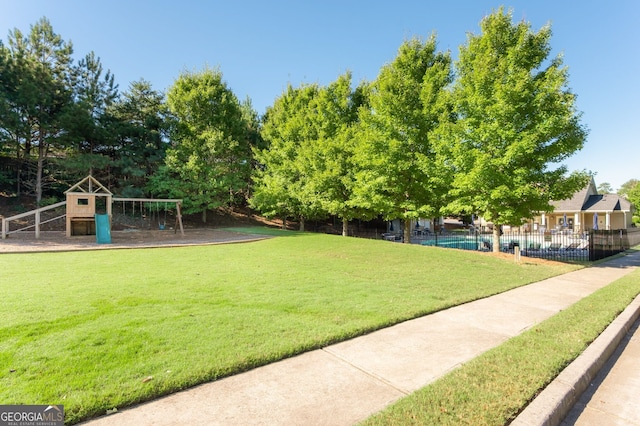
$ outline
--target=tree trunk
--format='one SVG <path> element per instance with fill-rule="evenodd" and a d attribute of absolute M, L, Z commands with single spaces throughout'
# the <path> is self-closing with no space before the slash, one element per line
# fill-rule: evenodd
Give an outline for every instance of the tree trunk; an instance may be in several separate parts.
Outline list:
<path fill-rule="evenodd" d="M 342 223 L 342 236 L 348 236 L 348 225 L 349 221 L 345 218 L 343 218 Z"/>
<path fill-rule="evenodd" d="M 493 230 L 493 247 L 492 251 L 495 253 L 500 252 L 501 245 L 500 244 L 500 235 L 501 237 L 500 225 L 498 225 L 494 223 Z"/>
<path fill-rule="evenodd" d="M 22 167 L 23 165 L 21 160 L 17 162 L 16 183 L 16 194 L 17 196 L 21 196 L 21 189 L 22 171 Z"/>
<path fill-rule="evenodd" d="M 411 220 L 409 219 L 405 219 L 404 224 L 403 234 L 404 240 L 403 242 L 406 244 L 410 244 L 411 228 Z"/>
<path fill-rule="evenodd" d="M 287 222 L 286 217 L 283 217 L 282 220 L 282 229 L 285 230 L 287 229 Z"/>
<path fill-rule="evenodd" d="M 301 216 L 299 220 L 299 231 L 302 231 L 302 233 L 305 229 L 305 221 L 304 217 Z"/>
<path fill-rule="evenodd" d="M 205 209 L 207 208 L 203 209 L 201 218 L 203 223 L 206 223 L 207 221 L 207 209 Z"/>
<path fill-rule="evenodd" d="M 36 204 L 37 208 L 41 208 L 42 192 L 42 175 L 44 166 L 44 162 L 45 150 L 43 145 L 44 143 L 43 139 L 41 136 L 38 148 L 37 170 L 36 177 Z"/>
<path fill-rule="evenodd" d="M 19 196 L 21 195 L 21 189 L 22 171 L 23 163 L 24 161 L 20 153 L 21 149 L 18 137 L 16 140 L 16 163 L 17 167 L 16 176 L 16 195 Z"/>

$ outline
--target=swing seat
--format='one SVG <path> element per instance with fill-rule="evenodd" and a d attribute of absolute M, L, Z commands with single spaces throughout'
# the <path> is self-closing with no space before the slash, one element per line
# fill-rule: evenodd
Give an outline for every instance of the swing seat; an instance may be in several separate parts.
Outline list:
<path fill-rule="evenodd" d="M 164 219 L 163 223 L 160 223 L 160 208 L 159 203 L 156 203 L 157 209 L 158 218 L 158 222 L 159 230 L 165 230 L 166 221 L 167 215 L 167 204 L 165 201 L 164 212 Z"/>

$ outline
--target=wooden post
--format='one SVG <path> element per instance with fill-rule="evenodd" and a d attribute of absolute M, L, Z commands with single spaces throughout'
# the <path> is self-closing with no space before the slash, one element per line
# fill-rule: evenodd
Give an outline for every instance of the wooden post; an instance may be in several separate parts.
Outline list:
<path fill-rule="evenodd" d="M 111 229 L 113 225 L 112 214 L 112 203 L 113 203 L 111 194 L 106 197 L 106 209 L 109 220 L 109 224 L 110 228 Z"/>
<path fill-rule="evenodd" d="M 181 202 L 176 202 L 176 221 L 179 225 L 182 237 L 183 235 L 184 237 L 184 232 L 182 220 L 181 209 Z M 174 233 L 177 232 L 177 227 L 174 226 L 175 229 Z"/>
<path fill-rule="evenodd" d="M 520 263 L 521 259 L 521 254 L 519 244 L 514 246 L 514 259 L 516 263 Z"/>
<path fill-rule="evenodd" d="M 37 209 L 35 213 L 35 238 L 38 239 L 40 238 L 40 209 Z"/>
<path fill-rule="evenodd" d="M 6 239 L 7 233 L 8 231 L 7 226 L 7 222 L 4 217 L 0 215 L 1 223 L 2 221 L 1 231 L 2 235 L 2 239 Z"/>

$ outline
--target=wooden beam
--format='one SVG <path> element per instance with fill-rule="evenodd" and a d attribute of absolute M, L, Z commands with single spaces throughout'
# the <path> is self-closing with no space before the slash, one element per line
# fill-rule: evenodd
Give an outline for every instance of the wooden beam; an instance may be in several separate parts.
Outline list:
<path fill-rule="evenodd" d="M 114 202 L 158 202 L 177 203 L 181 203 L 184 201 L 181 199 L 166 199 L 144 198 L 125 198 L 113 197 L 112 200 Z"/>
<path fill-rule="evenodd" d="M 19 230 L 31 228 L 35 226 L 35 233 L 36 239 L 39 239 L 40 233 L 39 224 L 40 226 L 40 213 L 44 211 L 59 207 L 66 204 L 66 201 L 57 203 L 43 207 L 23 213 L 6 218 L 2 218 L 2 239 L 5 239 L 8 234 L 10 234 L 9 229 L 9 225 L 10 221 L 33 215 L 35 216 L 35 225 L 30 226 L 26 228 L 22 228 Z"/>
<path fill-rule="evenodd" d="M 110 191 L 94 178 L 90 175 L 89 175 L 68 189 L 65 193 L 74 192 L 78 190 L 85 193 L 90 193 L 94 194 L 103 192 L 108 195 L 113 195 Z M 82 186 L 88 183 L 88 191 Z"/>
<path fill-rule="evenodd" d="M 184 232 L 182 219 L 181 208 L 181 201 L 176 203 L 176 208 L 177 212 L 176 217 L 176 221 L 178 222 L 182 236 L 184 236 Z M 177 231 L 177 227 L 173 227 L 176 228 Z"/>

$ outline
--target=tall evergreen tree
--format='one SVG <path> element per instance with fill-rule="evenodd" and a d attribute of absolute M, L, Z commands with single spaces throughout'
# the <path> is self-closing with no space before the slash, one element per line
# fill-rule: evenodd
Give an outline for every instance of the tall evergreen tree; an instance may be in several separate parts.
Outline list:
<path fill-rule="evenodd" d="M 12 56 L 11 52 L 0 40 L 0 157 L 20 159 L 22 152 L 22 144 L 29 136 L 29 127 L 23 116 L 20 112 L 16 97 L 16 89 L 19 84 L 19 73 L 16 66 L 15 60 Z M 15 189 L 20 195 L 19 175 L 13 175 L 9 173 L 4 173 L 0 171 L 0 184 L 8 186 L 12 181 L 19 181 Z"/>
<path fill-rule="evenodd" d="M 109 115 L 114 118 L 113 124 L 116 141 L 114 148 L 110 154 L 113 162 L 112 167 L 117 180 L 115 184 L 119 193 L 126 197 L 140 197 L 147 195 L 145 191 L 150 179 L 159 169 L 164 162 L 166 151 L 169 145 L 168 136 L 169 118 L 164 96 L 161 92 L 154 90 L 150 82 L 143 80 L 131 82 L 129 88 L 109 110 Z"/>
<path fill-rule="evenodd" d="M 100 58 L 95 56 L 94 52 L 90 52 L 74 67 L 73 72 L 74 111 L 67 125 L 68 148 L 66 157 L 60 166 L 66 175 L 74 176 L 73 182 L 89 173 L 102 179 L 101 174 L 108 175 L 103 169 L 107 169 L 111 162 L 108 155 L 114 143 L 115 137 L 112 124 L 114 118 L 110 116 L 110 109 L 118 99 L 118 87 L 115 83 L 113 75 L 108 69 L 105 73 Z"/>
<path fill-rule="evenodd" d="M 13 82 L 13 86 L 5 98 L 10 110 L 19 116 L 19 120 L 8 124 L 16 126 L 9 130 L 16 139 L 20 158 L 29 158 L 35 148 L 37 161 L 36 176 L 33 187 L 38 205 L 42 199 L 44 163 L 52 150 L 60 150 L 64 148 L 64 130 L 70 117 L 73 104 L 71 63 L 72 45 L 54 32 L 52 26 L 46 18 L 41 18 L 31 29 L 29 36 L 24 36 L 17 28 L 9 33 L 8 50 L 13 71 L 7 74 L 7 78 L 18 76 Z M 3 74 L 1 87 L 9 87 Z M 29 133 L 23 133 L 27 126 Z"/>

